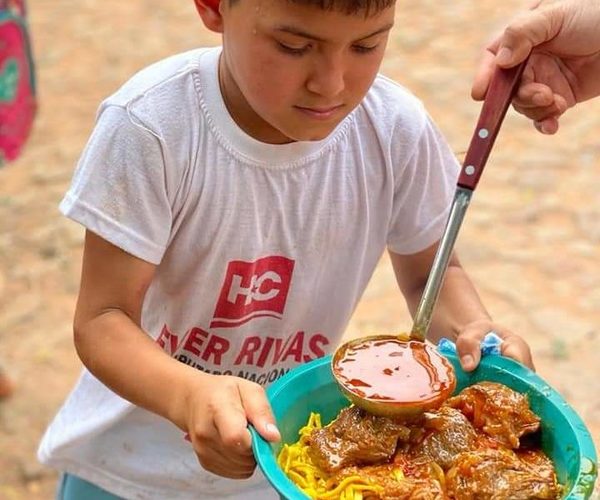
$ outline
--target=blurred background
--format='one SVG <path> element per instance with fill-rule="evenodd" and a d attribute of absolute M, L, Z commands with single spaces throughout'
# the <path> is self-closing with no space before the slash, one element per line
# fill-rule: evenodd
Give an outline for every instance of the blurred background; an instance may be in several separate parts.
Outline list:
<path fill-rule="evenodd" d="M 0 171 L 0 360 L 18 385 L 13 396 L 0 402 L 0 499 L 53 499 L 56 475 L 38 464 L 34 455 L 41 434 L 76 379 L 81 367 L 71 342 L 71 321 L 78 287 L 83 230 L 59 215 L 57 206 L 68 185 L 78 157 L 91 130 L 98 103 L 134 73 L 151 62 L 194 47 L 219 44 L 219 37 L 204 30 L 191 1 L 127 0 L 29 0 L 30 24 L 37 67 L 39 111 L 32 135 L 20 159 Z M 538 372 L 576 408 L 600 447 L 600 176 L 600 99 L 567 113 L 558 136 L 541 136 L 524 118 L 510 111 L 470 208 L 458 242 L 459 253 L 494 318 L 525 336 L 531 345 Z M 509 16 L 524 4 L 521 0 L 455 0 L 451 2 L 398 0 L 397 20 L 382 71 L 408 87 L 423 100 L 460 158 L 467 147 L 481 107 L 470 99 L 471 83 L 482 46 Z M 388 262 L 384 256 L 348 329 L 348 336 L 409 330 L 411 324 Z"/>

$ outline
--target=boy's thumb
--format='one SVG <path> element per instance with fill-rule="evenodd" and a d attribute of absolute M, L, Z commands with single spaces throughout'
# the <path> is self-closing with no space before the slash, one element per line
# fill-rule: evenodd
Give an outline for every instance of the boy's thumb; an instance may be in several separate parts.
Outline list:
<path fill-rule="evenodd" d="M 277 427 L 274 423 L 270 422 L 266 422 L 264 425 L 264 432 L 259 431 L 260 434 L 266 439 L 271 442 L 276 442 L 281 439 L 281 435 Z"/>
<path fill-rule="evenodd" d="M 248 422 L 253 425 L 257 432 L 265 439 L 270 442 L 275 442 L 280 440 L 281 436 L 276 424 L 268 401 L 262 388 L 260 390 L 242 391 L 242 402 Z"/>
<path fill-rule="evenodd" d="M 248 421 L 255 429 L 266 441 L 271 442 L 277 442 L 281 440 L 281 435 L 277 427 L 273 421 L 269 419 L 258 419 L 248 416 Z"/>

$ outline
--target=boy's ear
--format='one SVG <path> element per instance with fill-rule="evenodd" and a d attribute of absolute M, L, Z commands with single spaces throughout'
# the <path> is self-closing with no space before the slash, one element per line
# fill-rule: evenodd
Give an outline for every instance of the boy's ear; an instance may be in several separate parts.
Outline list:
<path fill-rule="evenodd" d="M 219 6 L 220 0 L 194 0 L 195 5 L 199 14 L 202 19 L 204 24 L 209 30 L 220 33 L 223 33 L 223 24 L 221 15 L 219 11 Z"/>

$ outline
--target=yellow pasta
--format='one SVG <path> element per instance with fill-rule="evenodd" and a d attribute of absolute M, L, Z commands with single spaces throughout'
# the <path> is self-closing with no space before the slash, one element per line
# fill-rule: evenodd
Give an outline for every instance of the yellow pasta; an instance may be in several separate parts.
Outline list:
<path fill-rule="evenodd" d="M 321 418 L 319 414 L 312 412 L 306 425 L 299 430 L 299 440 L 291 445 L 285 444 L 279 454 L 277 460 L 278 464 L 289 478 L 306 494 L 314 500 L 363 500 L 365 492 L 379 493 L 383 488 L 358 475 L 353 475 L 346 477 L 338 483 L 325 471 L 316 466 L 308 454 L 308 439 L 313 430 L 322 428 Z M 396 480 L 404 479 L 401 471 L 394 471 Z"/>

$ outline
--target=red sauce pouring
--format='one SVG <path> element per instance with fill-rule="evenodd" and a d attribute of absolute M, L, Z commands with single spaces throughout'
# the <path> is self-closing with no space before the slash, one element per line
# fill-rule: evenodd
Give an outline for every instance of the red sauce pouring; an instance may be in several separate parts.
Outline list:
<path fill-rule="evenodd" d="M 438 404 L 428 405 L 439 400 L 439 405 L 452 394 L 456 384 L 453 366 L 448 360 L 439 354 L 433 346 L 419 341 L 403 341 L 394 337 L 384 338 L 379 337 L 348 346 L 341 355 L 335 357 L 332 367 L 336 378 L 348 391 L 359 398 L 385 403 L 423 405 L 425 410 Z"/>

